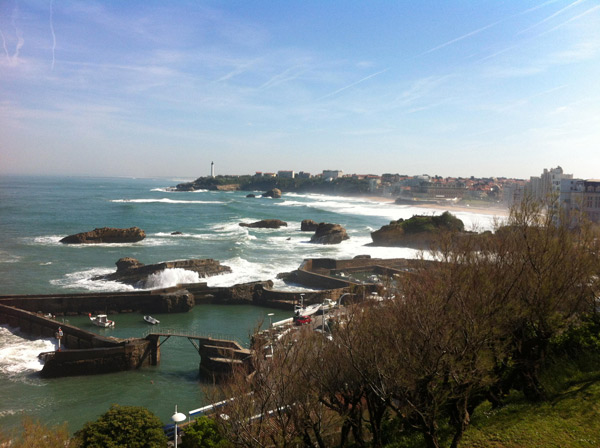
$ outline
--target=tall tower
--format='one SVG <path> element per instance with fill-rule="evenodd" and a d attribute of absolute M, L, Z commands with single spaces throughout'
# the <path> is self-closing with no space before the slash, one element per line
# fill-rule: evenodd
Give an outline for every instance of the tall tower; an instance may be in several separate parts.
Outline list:
<path fill-rule="evenodd" d="M 215 177 L 214 170 L 214 162 L 211 162 L 211 177 L 213 178 Z"/>

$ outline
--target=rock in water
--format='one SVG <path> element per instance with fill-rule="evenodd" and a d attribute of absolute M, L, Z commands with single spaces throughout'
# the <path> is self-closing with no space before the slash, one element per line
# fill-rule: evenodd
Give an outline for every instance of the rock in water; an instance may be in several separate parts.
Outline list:
<path fill-rule="evenodd" d="M 310 242 L 320 244 L 338 244 L 345 240 L 349 239 L 346 230 L 342 226 L 338 224 L 324 223 L 319 223 L 314 235 L 311 238 Z"/>
<path fill-rule="evenodd" d="M 276 229 L 282 227 L 287 227 L 287 223 L 278 219 L 267 219 L 248 224 L 249 223 L 240 223 L 239 225 L 243 227 L 256 228 L 274 228 Z"/>
<path fill-rule="evenodd" d="M 301 231 L 316 231 L 318 227 L 319 224 L 313 220 L 307 219 L 306 219 L 301 222 Z"/>
<path fill-rule="evenodd" d="M 281 198 L 282 196 L 282 191 L 276 188 L 274 188 L 262 194 L 262 197 Z"/>
<path fill-rule="evenodd" d="M 145 265 L 134 258 L 127 257 L 119 259 L 116 263 L 117 267 L 117 271 L 111 274 L 94 277 L 93 280 L 104 280 L 115 281 L 136 286 L 144 287 L 145 283 L 149 276 L 166 269 L 183 269 L 195 272 L 202 278 L 231 272 L 231 268 L 227 266 L 221 265 L 219 261 L 211 259 L 195 259 L 163 262 L 157 264 Z"/>
<path fill-rule="evenodd" d="M 372 241 L 372 246 L 384 246 L 407 247 L 419 249 L 427 249 L 440 234 L 447 232 L 455 234 L 461 234 L 464 230 L 464 223 L 446 210 L 443 214 L 430 216 L 424 215 L 415 215 L 408 220 L 400 219 L 392 222 L 371 233 Z"/>
<path fill-rule="evenodd" d="M 68 236 L 60 240 L 61 243 L 68 244 L 89 244 L 112 243 L 128 243 L 142 241 L 146 236 L 145 232 L 137 227 L 132 227 L 128 229 L 111 228 L 105 227 L 103 228 L 97 228 L 92 231 L 80 233 Z"/>

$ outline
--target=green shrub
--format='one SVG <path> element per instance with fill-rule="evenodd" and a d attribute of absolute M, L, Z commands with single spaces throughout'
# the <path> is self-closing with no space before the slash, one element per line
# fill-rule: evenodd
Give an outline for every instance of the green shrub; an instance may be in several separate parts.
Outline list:
<path fill-rule="evenodd" d="M 124 406 L 114 405 L 96 421 L 86 423 L 82 429 L 74 435 L 80 447 L 85 448 L 161 448 L 167 446 L 167 439 L 164 433 L 160 419 L 147 409 L 137 406 Z"/>
<path fill-rule="evenodd" d="M 182 448 L 224 448 L 229 446 L 225 439 L 220 435 L 217 425 L 215 421 L 207 417 L 204 416 L 197 419 L 192 423 L 185 427 L 181 445 Z"/>

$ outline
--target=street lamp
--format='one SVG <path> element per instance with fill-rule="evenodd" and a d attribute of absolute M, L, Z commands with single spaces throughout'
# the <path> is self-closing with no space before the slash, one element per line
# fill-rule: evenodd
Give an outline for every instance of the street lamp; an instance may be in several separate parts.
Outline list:
<path fill-rule="evenodd" d="M 175 434 L 174 438 L 175 442 L 175 448 L 177 448 L 178 440 L 178 428 L 177 424 L 186 420 L 186 415 L 177 411 L 177 405 L 175 405 L 175 412 L 172 416 L 171 418 L 172 420 L 175 424 Z"/>
<path fill-rule="evenodd" d="M 272 321 L 272 316 L 274 316 L 274 313 L 268 313 L 269 319 L 269 335 L 270 341 L 271 355 L 272 358 L 274 350 L 273 347 L 273 340 Z"/>
<path fill-rule="evenodd" d="M 348 295 L 350 295 L 350 293 L 345 293 L 343 294 L 342 295 L 338 300 L 338 305 L 340 306 L 342 305 L 341 301 L 342 303 L 342 298 L 343 298 Z"/>

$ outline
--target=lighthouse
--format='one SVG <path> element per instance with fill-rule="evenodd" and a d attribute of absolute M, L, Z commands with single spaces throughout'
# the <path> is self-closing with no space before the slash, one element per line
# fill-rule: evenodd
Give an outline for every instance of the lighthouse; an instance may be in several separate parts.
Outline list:
<path fill-rule="evenodd" d="M 214 170 L 214 162 L 211 162 L 211 177 L 213 178 L 215 177 Z"/>

